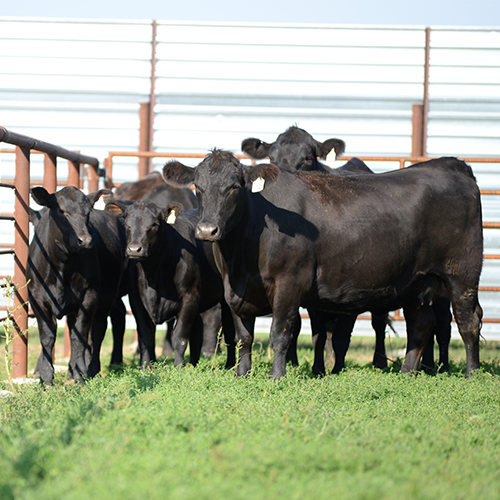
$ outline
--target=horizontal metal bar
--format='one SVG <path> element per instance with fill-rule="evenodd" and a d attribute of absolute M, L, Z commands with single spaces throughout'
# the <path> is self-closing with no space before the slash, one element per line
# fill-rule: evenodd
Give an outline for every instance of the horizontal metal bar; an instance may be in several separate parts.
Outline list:
<path fill-rule="evenodd" d="M 97 158 L 84 155 L 70 151 L 58 146 L 26 136 L 8 131 L 4 127 L 0 126 L 0 142 L 5 142 L 16 145 L 22 148 L 28 148 L 31 150 L 37 150 L 48 154 L 67 159 L 67 160 L 84 164 L 88 164 L 98 168 L 99 162 Z"/>
<path fill-rule="evenodd" d="M 1 183 L 0 182 L 0 187 L 8 188 L 13 189 L 15 189 L 15 186 L 11 184 Z"/>
<path fill-rule="evenodd" d="M 7 250 L 0 250 L 0 255 L 4 255 L 13 254 L 15 253 L 15 250 L 14 249 L 11 249 Z"/>

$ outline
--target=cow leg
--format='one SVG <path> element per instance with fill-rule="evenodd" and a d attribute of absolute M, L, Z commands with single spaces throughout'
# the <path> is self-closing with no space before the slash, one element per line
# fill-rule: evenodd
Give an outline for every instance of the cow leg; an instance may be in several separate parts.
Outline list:
<path fill-rule="evenodd" d="M 403 373 L 416 372 L 426 343 L 434 326 L 435 322 L 434 314 L 430 305 L 426 304 L 421 305 L 414 301 L 410 301 L 403 307 L 407 330 L 407 349 L 405 359 L 401 371 Z"/>
<path fill-rule="evenodd" d="M 218 336 L 221 326 L 221 307 L 219 303 L 217 305 L 209 309 L 201 314 L 201 318 L 203 323 L 203 342 L 201 350 L 203 356 L 212 357 L 217 349 L 220 352 L 217 341 L 218 341 Z"/>
<path fill-rule="evenodd" d="M 175 323 L 175 319 L 170 319 L 172 320 L 167 321 L 167 329 L 163 345 L 162 352 L 162 356 L 167 357 L 171 357 L 174 353 L 171 343 L 171 339 L 173 328 Z"/>
<path fill-rule="evenodd" d="M 89 342 L 89 333 L 91 325 L 91 316 L 90 311 L 83 303 L 77 314 L 68 314 L 67 321 L 70 334 L 71 348 L 71 353 L 68 374 L 68 379 L 74 379 L 76 383 L 87 376 L 89 360 L 91 352 Z"/>
<path fill-rule="evenodd" d="M 87 376 L 91 378 L 95 377 L 100 371 L 101 367 L 100 360 L 100 351 L 107 327 L 107 312 L 100 312 L 96 313 L 92 322 L 91 334 L 92 344 L 92 353 L 90 363 L 88 369 Z"/>
<path fill-rule="evenodd" d="M 174 362 L 174 366 L 183 366 L 185 353 L 190 336 L 194 320 L 197 315 L 198 303 L 193 297 L 185 296 L 183 302 L 181 309 L 176 318 L 176 322 L 172 334 L 172 345 L 175 355 Z"/>
<path fill-rule="evenodd" d="M 270 374 L 270 378 L 277 380 L 281 379 L 286 373 L 286 354 L 293 337 L 296 328 L 298 305 L 295 309 L 279 310 L 282 308 L 275 308 L 273 311 L 273 317 L 270 334 L 270 345 L 274 353 L 274 358 Z"/>
<path fill-rule="evenodd" d="M 121 365 L 123 362 L 123 344 L 126 322 L 126 309 L 122 299 L 116 299 L 110 312 L 110 317 L 112 326 L 113 340 L 113 347 L 110 364 L 112 366 Z"/>
<path fill-rule="evenodd" d="M 371 323 L 375 333 L 376 342 L 373 363 L 374 367 L 382 369 L 387 368 L 387 358 L 385 346 L 385 336 L 387 321 L 387 314 L 372 313 L 372 318 Z"/>
<path fill-rule="evenodd" d="M 141 298 L 134 293 L 130 293 L 129 298 L 132 311 L 137 325 L 138 343 L 138 347 L 140 355 L 140 365 L 142 369 L 147 368 L 150 364 L 156 360 L 155 347 L 155 326 L 143 304 Z"/>
<path fill-rule="evenodd" d="M 439 372 L 449 372 L 449 346 L 451 338 L 451 328 L 452 316 L 450 308 L 450 300 L 448 296 L 437 296 L 434 301 L 432 306 L 436 320 L 436 325 L 433 331 L 439 347 Z"/>
<path fill-rule="evenodd" d="M 434 371 L 435 366 L 434 361 L 434 337 L 437 323 L 432 330 L 427 342 L 425 346 L 423 351 L 421 363 L 421 367 L 424 371 L 424 372 L 431 375 Z"/>
<path fill-rule="evenodd" d="M 228 305 L 227 305 L 224 300 L 221 304 L 221 313 L 222 327 L 224 335 L 226 346 L 227 356 L 226 365 L 226 369 L 231 368 L 236 365 L 235 340 L 235 326 L 232 313 Z"/>
<path fill-rule="evenodd" d="M 37 307 L 36 302 L 32 300 L 32 307 L 36 317 L 39 331 L 40 341 L 42 349 L 41 353 L 37 361 L 35 372 L 39 373 L 41 382 L 47 385 L 51 385 L 53 382 L 54 371 L 53 362 L 53 356 L 52 356 L 56 338 L 57 324 L 55 317 L 41 310 Z"/>
<path fill-rule="evenodd" d="M 335 364 L 332 373 L 339 373 L 345 366 L 345 359 L 348 348 L 350 344 L 351 337 L 355 322 L 357 318 L 357 315 L 347 314 L 338 314 L 332 340 L 333 342 L 333 348 L 335 355 Z"/>
<path fill-rule="evenodd" d="M 286 353 L 286 362 L 291 362 L 293 366 L 298 366 L 297 345 L 298 337 L 300 332 L 301 326 L 301 319 L 300 314 L 301 313 L 297 312 L 297 317 L 296 322 L 295 329 L 293 333 L 292 339 Z"/>
<path fill-rule="evenodd" d="M 326 327 L 326 323 L 321 320 L 320 313 L 310 310 L 308 310 L 311 325 L 312 335 L 312 341 L 314 353 L 314 359 L 312 369 L 313 375 L 318 376 L 324 375 L 326 371 L 324 358 L 326 338 L 327 338 Z"/>
<path fill-rule="evenodd" d="M 454 316 L 461 336 L 464 342 L 466 350 L 466 369 L 465 376 L 468 377 L 472 371 L 480 367 L 479 356 L 479 339 L 481 322 L 483 314 L 482 309 L 478 302 L 477 287 L 474 288 L 456 285 L 453 281 L 448 289 L 450 293 Z"/>
<path fill-rule="evenodd" d="M 233 312 L 232 313 L 235 329 L 235 340 L 236 344 L 235 348 L 238 352 L 237 373 L 238 376 L 245 376 L 251 369 L 252 361 L 251 357 L 254 335 L 255 317 L 247 318 L 241 318 Z"/>
<path fill-rule="evenodd" d="M 200 358 L 203 340 L 203 331 L 204 325 L 201 317 L 198 313 L 194 320 L 191 328 L 191 332 L 189 340 L 190 350 L 190 363 L 195 367 Z"/>

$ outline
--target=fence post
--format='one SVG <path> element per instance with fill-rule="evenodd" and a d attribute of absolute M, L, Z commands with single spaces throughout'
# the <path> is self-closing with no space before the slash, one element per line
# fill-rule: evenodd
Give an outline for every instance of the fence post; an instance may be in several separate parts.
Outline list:
<path fill-rule="evenodd" d="M 413 104 L 412 109 L 412 145 L 411 156 L 415 158 L 423 156 L 423 112 L 424 106 L 421 104 Z"/>
<path fill-rule="evenodd" d="M 145 152 L 150 151 L 150 140 L 149 136 L 150 132 L 150 103 L 141 103 L 139 113 L 140 120 L 139 141 L 139 152 Z M 139 158 L 138 173 L 138 178 L 141 179 L 147 175 L 149 171 L 150 158 Z"/>
<path fill-rule="evenodd" d="M 14 297 L 14 308 L 15 312 L 13 320 L 14 328 L 13 351 L 13 378 L 25 378 L 27 374 L 28 310 L 28 290 L 26 284 L 26 271 L 28 258 L 29 238 L 29 206 L 30 184 L 30 147 L 22 147 L 16 146 L 15 202 L 15 230 L 14 283 L 17 288 Z"/>
<path fill-rule="evenodd" d="M 50 193 L 54 193 L 57 189 L 57 155 L 53 154 L 44 153 L 44 170 L 43 187 Z"/>
<path fill-rule="evenodd" d="M 97 168 L 89 164 L 88 169 L 88 189 L 89 193 L 92 193 L 98 191 L 99 187 L 99 179 L 98 175 Z"/>
<path fill-rule="evenodd" d="M 68 161 L 68 176 L 67 185 L 76 187 L 81 189 L 80 172 L 80 163 L 77 161 Z"/>

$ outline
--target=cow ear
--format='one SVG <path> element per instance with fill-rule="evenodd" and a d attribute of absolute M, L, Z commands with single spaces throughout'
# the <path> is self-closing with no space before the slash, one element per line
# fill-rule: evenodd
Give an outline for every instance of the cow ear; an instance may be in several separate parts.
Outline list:
<path fill-rule="evenodd" d="M 273 164 L 260 164 L 249 168 L 245 171 L 245 182 L 247 186 L 251 187 L 252 192 L 258 192 L 275 183 L 280 174 L 279 168 Z"/>
<path fill-rule="evenodd" d="M 241 144 L 241 150 L 248 155 L 253 158 L 258 159 L 263 159 L 267 157 L 270 149 L 272 145 L 264 142 L 259 139 L 255 138 L 248 138 L 243 140 Z"/>
<path fill-rule="evenodd" d="M 169 224 L 174 224 L 177 218 L 184 210 L 183 204 L 175 203 L 170 203 L 166 208 L 162 210 L 162 216 L 165 221 Z"/>
<path fill-rule="evenodd" d="M 333 138 L 327 140 L 322 143 L 316 141 L 316 156 L 321 159 L 325 159 L 332 149 L 335 149 L 336 157 L 338 158 L 342 156 L 345 150 L 345 144 L 343 140 Z"/>
<path fill-rule="evenodd" d="M 31 189 L 31 195 L 34 200 L 38 205 L 45 206 L 49 208 L 53 208 L 53 207 L 58 205 L 54 194 L 49 194 L 45 188 L 41 187 L 35 187 Z"/>
<path fill-rule="evenodd" d="M 106 200 L 112 197 L 113 195 L 112 191 L 108 189 L 100 189 L 99 191 L 91 193 L 87 196 L 92 206 L 97 209 L 104 210 L 105 206 Z M 96 206 L 97 201 L 101 201 L 100 205 Z"/>
<path fill-rule="evenodd" d="M 106 201 L 105 210 L 105 211 L 114 216 L 118 218 L 121 217 L 125 217 L 127 212 L 127 206 L 124 204 L 116 200 L 112 200 L 110 201 Z"/>
<path fill-rule="evenodd" d="M 163 169 L 163 177 L 166 182 L 171 185 L 175 187 L 183 187 L 191 185 L 194 181 L 194 177 L 195 169 L 184 165 L 177 161 L 171 161 L 166 163 Z"/>

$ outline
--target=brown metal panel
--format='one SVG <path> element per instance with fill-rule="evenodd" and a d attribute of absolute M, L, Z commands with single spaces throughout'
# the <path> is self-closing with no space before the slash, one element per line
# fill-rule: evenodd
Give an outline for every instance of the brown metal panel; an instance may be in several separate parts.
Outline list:
<path fill-rule="evenodd" d="M 15 251 L 14 264 L 14 282 L 16 289 L 14 296 L 14 315 L 13 319 L 14 327 L 13 354 L 13 378 L 23 378 L 27 376 L 27 367 L 28 291 L 26 284 L 26 272 L 28 257 L 29 233 L 29 206 L 30 184 L 30 147 L 22 148 L 18 146 L 16 150 L 15 205 L 15 242 L 14 247 Z"/>

